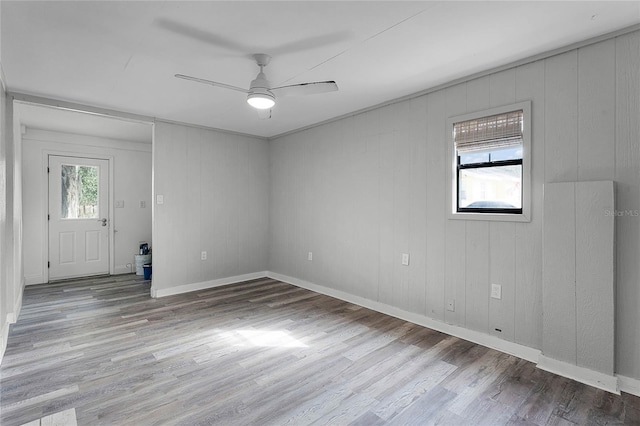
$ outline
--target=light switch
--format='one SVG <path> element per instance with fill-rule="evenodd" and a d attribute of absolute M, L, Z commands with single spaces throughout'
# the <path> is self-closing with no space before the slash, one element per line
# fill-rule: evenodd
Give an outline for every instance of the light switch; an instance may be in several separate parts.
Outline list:
<path fill-rule="evenodd" d="M 124 200 L 116 200 L 115 203 L 115 208 L 124 208 Z"/>
<path fill-rule="evenodd" d="M 405 253 L 403 253 L 402 256 L 402 265 L 408 266 L 409 264 L 409 254 Z"/>
<path fill-rule="evenodd" d="M 164 202 L 164 196 L 162 195 L 157 195 L 156 198 L 156 203 L 159 204 L 163 204 Z"/>

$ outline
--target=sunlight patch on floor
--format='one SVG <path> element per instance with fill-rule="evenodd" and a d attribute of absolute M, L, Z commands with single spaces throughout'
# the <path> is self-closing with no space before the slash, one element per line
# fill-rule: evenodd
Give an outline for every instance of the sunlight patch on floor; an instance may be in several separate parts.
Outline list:
<path fill-rule="evenodd" d="M 246 329 L 242 330 L 234 330 L 220 333 L 220 336 L 233 342 L 235 345 L 242 346 L 275 347 L 292 348 L 299 347 L 308 347 L 308 346 L 291 336 L 287 331 L 279 330 L 265 330 Z"/>

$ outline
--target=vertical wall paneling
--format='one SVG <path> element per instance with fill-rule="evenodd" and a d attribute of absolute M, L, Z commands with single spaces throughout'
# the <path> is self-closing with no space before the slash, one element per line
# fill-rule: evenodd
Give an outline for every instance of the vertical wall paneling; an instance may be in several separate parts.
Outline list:
<path fill-rule="evenodd" d="M 203 276 L 202 270 L 203 266 L 206 262 L 201 260 L 201 250 L 206 250 L 206 242 L 202 238 L 202 192 L 204 187 L 198 183 L 202 181 L 202 176 L 200 159 L 202 155 L 201 147 L 199 143 L 201 129 L 193 128 L 187 128 L 185 134 L 185 139 L 183 142 L 186 147 L 186 162 L 189 166 L 185 169 L 184 203 L 182 207 L 182 211 L 185 216 L 186 223 L 192 224 L 186 230 L 186 234 L 187 243 L 185 260 L 186 264 L 185 273 L 187 282 L 199 282 L 203 281 Z"/>
<path fill-rule="evenodd" d="M 354 241 L 355 253 L 357 264 L 353 266 L 356 279 L 354 291 L 372 300 L 377 300 L 379 287 L 379 271 L 378 267 L 380 252 L 380 214 L 377 207 L 381 201 L 378 184 L 380 161 L 380 135 L 367 135 L 366 130 L 360 127 L 366 123 L 361 119 L 350 119 L 348 129 L 357 141 L 355 155 L 357 159 L 352 166 L 353 180 L 352 203 L 357 209 L 357 213 L 354 219 Z M 322 186 L 322 181 L 315 184 Z"/>
<path fill-rule="evenodd" d="M 501 286 L 501 299 L 490 298 L 489 309 L 490 333 L 509 341 L 514 341 L 515 294 L 515 258 L 516 254 L 515 233 L 515 223 L 505 222 L 492 222 L 489 227 L 490 239 L 490 284 L 496 284 Z"/>
<path fill-rule="evenodd" d="M 576 260 L 575 211 L 575 183 L 551 183 L 544 186 L 544 213 L 543 268 L 543 342 L 542 351 L 545 356 L 576 365 L 576 279 L 575 264 Z"/>
<path fill-rule="evenodd" d="M 490 256 L 489 233 L 489 221 L 469 221 L 466 225 L 466 268 L 465 272 L 466 286 L 466 323 L 469 328 L 487 333 L 489 329 L 489 299 L 490 291 L 489 274 Z M 490 108 L 491 78 L 488 76 L 467 82 L 466 111 L 471 112 Z"/>
<path fill-rule="evenodd" d="M 393 226 L 393 234 L 394 238 L 393 245 L 393 306 L 397 306 L 407 310 L 411 296 L 409 292 L 409 271 L 411 266 L 402 265 L 401 260 L 402 253 L 409 253 L 410 213 L 412 164 L 412 145 L 409 136 L 409 124 L 406 120 L 409 101 L 390 105 L 391 110 L 385 114 L 393 118 L 394 152 L 394 160 L 393 169 L 394 173 Z"/>
<path fill-rule="evenodd" d="M 466 222 L 457 220 L 446 220 L 445 257 L 445 305 L 454 300 L 454 311 L 445 310 L 445 321 L 452 324 L 462 326 L 466 326 L 466 270 Z M 447 118 L 465 113 L 467 96 L 465 83 L 445 89 Z M 445 127 L 445 133 L 441 135 L 444 141 L 451 140 L 446 137 L 451 130 Z M 447 191 L 450 187 L 450 183 L 446 182 L 445 187 Z"/>
<path fill-rule="evenodd" d="M 508 222 L 491 222 L 489 228 L 490 284 L 497 284 L 501 286 L 501 299 L 489 298 L 489 332 L 509 341 L 514 341 L 515 296 L 515 257 L 516 253 L 515 236 L 515 224 Z M 516 103 L 516 70 L 514 68 L 490 75 L 490 107 L 496 107 Z"/>
<path fill-rule="evenodd" d="M 216 268 L 216 261 L 213 241 L 215 241 L 216 234 L 213 223 L 217 218 L 214 214 L 216 207 L 216 201 L 214 197 L 202 197 L 199 203 L 200 210 L 199 213 L 203 220 L 208 222 L 207 226 L 201 226 L 199 230 L 202 243 L 201 250 L 206 250 L 208 253 L 208 261 L 200 261 L 199 253 L 195 259 L 201 263 L 201 269 L 203 277 L 214 276 Z M 205 143 L 200 146 L 200 154 L 202 158 L 207 159 L 205 167 L 198 167 L 200 171 L 200 180 L 202 188 L 207 192 L 213 191 L 217 183 L 214 175 L 216 166 L 215 161 L 216 150 L 214 143 Z"/>
<path fill-rule="evenodd" d="M 447 183 L 445 183 L 446 169 L 446 133 L 445 91 L 441 90 L 427 96 L 427 114 L 426 118 L 427 128 L 426 142 L 427 146 L 427 169 L 426 192 L 427 197 L 426 210 L 426 237 L 427 241 L 426 254 L 426 300 L 427 316 L 444 322 L 445 316 L 445 251 L 441 248 L 445 247 L 446 235 L 446 219 L 445 210 Z"/>
<path fill-rule="evenodd" d="M 185 207 L 186 201 L 184 196 L 187 183 L 186 172 L 188 166 L 185 146 L 186 128 L 181 126 L 172 126 L 157 122 L 155 130 L 155 155 L 154 174 L 156 194 L 164 196 L 163 204 L 158 204 L 154 198 L 156 231 L 154 238 L 153 262 L 154 268 L 153 278 L 155 286 L 163 282 L 168 286 L 188 280 L 182 281 L 180 267 L 186 264 L 188 250 L 185 244 L 178 244 L 184 240 L 179 224 L 187 224 Z M 181 190 L 168 191 L 175 187 Z M 168 169 L 162 170 L 162 165 Z M 162 228 L 163 223 L 168 225 Z"/>
<path fill-rule="evenodd" d="M 515 299 L 514 340 L 518 343 L 537 348 L 541 347 L 542 329 L 542 233 L 543 211 L 544 155 L 544 133 L 545 99 L 544 79 L 545 61 L 539 61 L 516 68 L 516 102 L 528 100 L 532 101 L 531 124 L 531 188 L 532 194 L 531 219 L 530 223 L 515 223 Z"/>
<path fill-rule="evenodd" d="M 614 171 L 615 149 L 615 39 L 610 40 L 585 47 L 578 50 L 578 175 L 578 181 L 613 179 Z"/>
<path fill-rule="evenodd" d="M 622 215 L 616 217 L 616 274 L 616 310 L 617 314 L 616 321 L 616 369 L 618 373 L 640 379 L 640 302 L 640 263 L 638 259 L 640 251 L 640 218 L 638 214 L 640 207 L 640 114 L 640 36 L 637 32 L 616 38 L 616 93 L 615 126 L 616 141 L 615 154 L 616 210 Z"/>
<path fill-rule="evenodd" d="M 484 221 L 469 221 L 466 225 L 466 269 L 465 273 L 466 283 L 466 322 L 468 328 L 488 333 L 489 321 L 489 227 L 489 223 Z"/>
<path fill-rule="evenodd" d="M 411 169 L 409 199 L 408 247 L 410 256 L 410 265 L 408 269 L 408 291 L 407 310 L 426 315 L 426 261 L 427 239 L 427 157 L 429 153 L 427 146 L 427 129 L 426 125 L 427 107 L 427 96 L 421 96 L 407 103 L 408 108 L 404 112 L 408 129 L 407 136 L 410 142 L 410 153 Z"/>
<path fill-rule="evenodd" d="M 614 216 L 609 214 L 615 210 L 613 181 L 596 181 L 594 182 L 578 182 L 575 187 L 576 201 L 575 213 L 576 217 L 576 311 L 577 365 L 611 375 L 614 373 L 614 240 Z"/>
<path fill-rule="evenodd" d="M 565 54 L 552 57 L 546 60 L 545 86 L 545 182 L 577 181 L 577 102 L 578 98 L 577 89 L 577 51 L 572 51 Z"/>
<path fill-rule="evenodd" d="M 303 142 L 290 147 L 288 155 L 292 156 L 296 161 L 289 162 L 288 170 L 289 178 L 289 197 L 288 206 L 296 205 L 300 213 L 292 217 L 289 223 L 289 227 L 287 243 L 287 248 L 288 256 L 290 260 L 289 269 L 294 276 L 303 276 L 305 264 L 303 262 L 307 256 L 308 250 L 305 250 L 309 243 L 308 235 L 305 230 L 309 217 L 309 211 L 304 194 L 303 183 L 308 181 L 305 171 L 307 166 L 307 144 Z"/>
<path fill-rule="evenodd" d="M 154 268 L 152 295 L 172 294 L 176 287 L 191 285 L 190 289 L 204 288 L 213 282 L 266 270 L 267 232 L 268 221 L 262 218 L 268 214 L 267 197 L 257 198 L 249 196 L 249 185 L 257 192 L 268 194 L 268 184 L 269 154 L 266 142 L 258 139 L 180 125 L 158 122 L 155 127 L 154 146 L 154 195 L 163 195 L 164 203 L 155 205 Z M 253 173 L 264 179 L 248 183 Z M 257 156 L 248 155 L 250 145 L 257 150 Z M 207 251 L 207 260 L 201 260 L 201 251 Z"/>
<path fill-rule="evenodd" d="M 380 154 L 379 161 L 380 167 L 378 184 L 379 196 L 379 279 L 378 301 L 385 303 L 392 303 L 394 290 L 394 269 L 398 260 L 394 246 L 394 194 L 395 184 L 394 180 L 395 140 L 393 133 L 380 134 Z"/>

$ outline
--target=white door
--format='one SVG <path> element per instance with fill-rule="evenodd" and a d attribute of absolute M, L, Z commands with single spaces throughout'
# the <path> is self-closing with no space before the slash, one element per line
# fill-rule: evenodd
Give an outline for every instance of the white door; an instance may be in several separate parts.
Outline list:
<path fill-rule="evenodd" d="M 105 274 L 109 274 L 109 207 L 108 202 L 109 160 L 49 155 L 49 280 Z"/>

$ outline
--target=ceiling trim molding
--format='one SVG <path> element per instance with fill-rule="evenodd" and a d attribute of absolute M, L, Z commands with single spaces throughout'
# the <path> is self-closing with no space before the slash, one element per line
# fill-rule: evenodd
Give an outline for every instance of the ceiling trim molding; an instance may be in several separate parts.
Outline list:
<path fill-rule="evenodd" d="M 30 94 L 9 91 L 7 95 L 11 97 L 14 101 L 41 106 L 49 107 L 76 112 L 106 117 L 119 119 L 132 122 L 151 125 L 155 122 L 155 118 L 146 116 L 128 113 L 120 111 L 90 106 L 73 102 L 58 100 Z"/>
<path fill-rule="evenodd" d="M 237 136 L 246 137 L 261 140 L 268 141 L 272 138 L 263 136 L 256 135 L 240 132 L 229 130 L 222 129 L 189 123 L 170 120 L 166 119 L 156 118 L 155 122 L 190 127 L 195 128 L 227 134 Z"/>
<path fill-rule="evenodd" d="M 503 65 L 446 82 L 409 95 L 383 102 L 370 107 L 365 108 L 313 124 L 279 134 L 268 138 L 270 140 L 274 140 L 323 125 L 361 114 L 370 111 L 423 96 L 432 93 L 463 83 L 471 81 L 482 77 L 542 60 L 584 47 L 635 32 L 640 31 L 640 24 L 631 26 L 590 38 L 558 48 Z"/>

